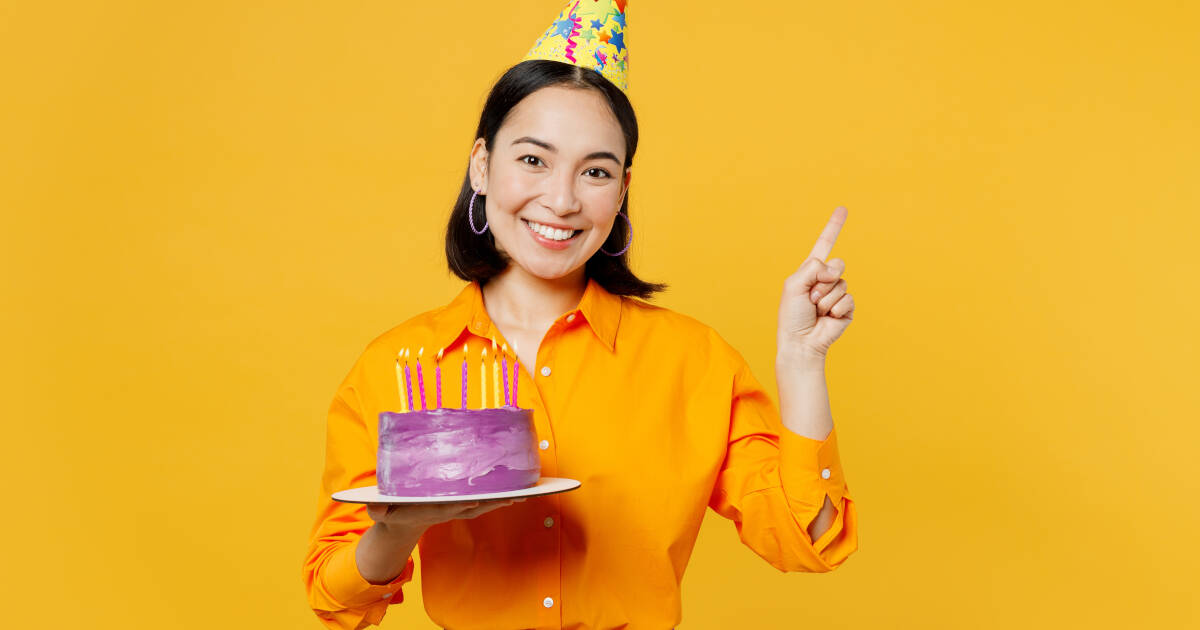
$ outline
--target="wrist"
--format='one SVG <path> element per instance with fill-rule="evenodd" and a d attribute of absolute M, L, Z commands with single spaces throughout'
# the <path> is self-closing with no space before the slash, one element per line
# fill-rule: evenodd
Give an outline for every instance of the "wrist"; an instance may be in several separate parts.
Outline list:
<path fill-rule="evenodd" d="M 798 371 L 802 372 L 823 371 L 825 367 L 826 359 L 825 355 L 805 346 L 794 344 L 782 344 L 777 348 L 776 363 L 777 372 L 781 371 L 794 372 Z"/>
<path fill-rule="evenodd" d="M 392 523 L 376 522 L 372 527 L 377 530 L 379 536 L 390 539 L 397 540 L 412 540 L 419 539 L 423 534 L 426 528 L 418 526 L 404 525 Z"/>

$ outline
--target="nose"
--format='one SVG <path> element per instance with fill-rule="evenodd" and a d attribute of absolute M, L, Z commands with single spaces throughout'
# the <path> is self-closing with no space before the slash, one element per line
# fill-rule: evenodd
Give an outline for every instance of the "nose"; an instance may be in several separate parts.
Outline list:
<path fill-rule="evenodd" d="M 573 173 L 569 170 L 562 170 L 547 179 L 546 199 L 550 210 L 558 216 L 562 216 L 576 212 L 581 209 L 581 204 L 575 190 L 576 182 Z"/>

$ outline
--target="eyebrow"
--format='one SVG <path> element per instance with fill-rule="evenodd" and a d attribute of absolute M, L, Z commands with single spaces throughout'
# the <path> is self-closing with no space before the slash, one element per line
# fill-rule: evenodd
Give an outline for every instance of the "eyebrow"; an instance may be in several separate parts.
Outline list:
<path fill-rule="evenodd" d="M 513 141 L 512 145 L 523 143 L 530 143 L 552 152 L 556 152 L 556 148 L 550 143 L 528 136 L 524 136 Z M 619 167 L 623 164 L 613 153 L 606 151 L 596 151 L 585 156 L 584 160 L 599 159 L 609 159 L 616 163 Z"/>

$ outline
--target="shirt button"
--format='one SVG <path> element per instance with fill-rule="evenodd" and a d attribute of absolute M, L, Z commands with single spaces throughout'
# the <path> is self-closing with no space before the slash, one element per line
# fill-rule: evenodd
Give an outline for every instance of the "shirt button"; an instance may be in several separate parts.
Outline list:
<path fill-rule="evenodd" d="M 544 521 L 544 527 L 549 528 L 553 526 L 554 520 L 552 517 L 546 517 Z"/>
<path fill-rule="evenodd" d="M 821 476 L 825 479 L 829 479 L 831 475 L 829 468 L 824 468 L 821 472 Z"/>
<path fill-rule="evenodd" d="M 549 444 L 548 440 L 541 440 L 539 445 L 541 449 L 541 450 L 545 450 L 549 448 Z"/>
<path fill-rule="evenodd" d="M 540 371 L 543 376 L 549 376 L 551 373 L 551 368 L 547 366 L 543 366 Z"/>
<path fill-rule="evenodd" d="M 547 608 L 551 608 L 552 607 L 554 602 L 552 598 L 550 597 L 546 597 L 543 601 L 543 605 Z"/>
<path fill-rule="evenodd" d="M 572 313 L 568 315 L 566 319 L 568 322 L 572 322 L 574 319 L 576 314 Z"/>

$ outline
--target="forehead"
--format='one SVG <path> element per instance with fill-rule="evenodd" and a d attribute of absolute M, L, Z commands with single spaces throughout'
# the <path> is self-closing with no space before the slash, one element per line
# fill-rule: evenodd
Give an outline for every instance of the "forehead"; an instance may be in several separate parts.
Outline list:
<path fill-rule="evenodd" d="M 608 150 L 619 156 L 624 155 L 624 136 L 619 123 L 602 94 L 594 90 L 553 86 L 538 90 L 526 97 L 513 108 L 497 134 L 499 148 L 507 148 L 514 138 L 532 136 L 554 145 L 560 153 L 590 152 L 596 150 Z"/>

